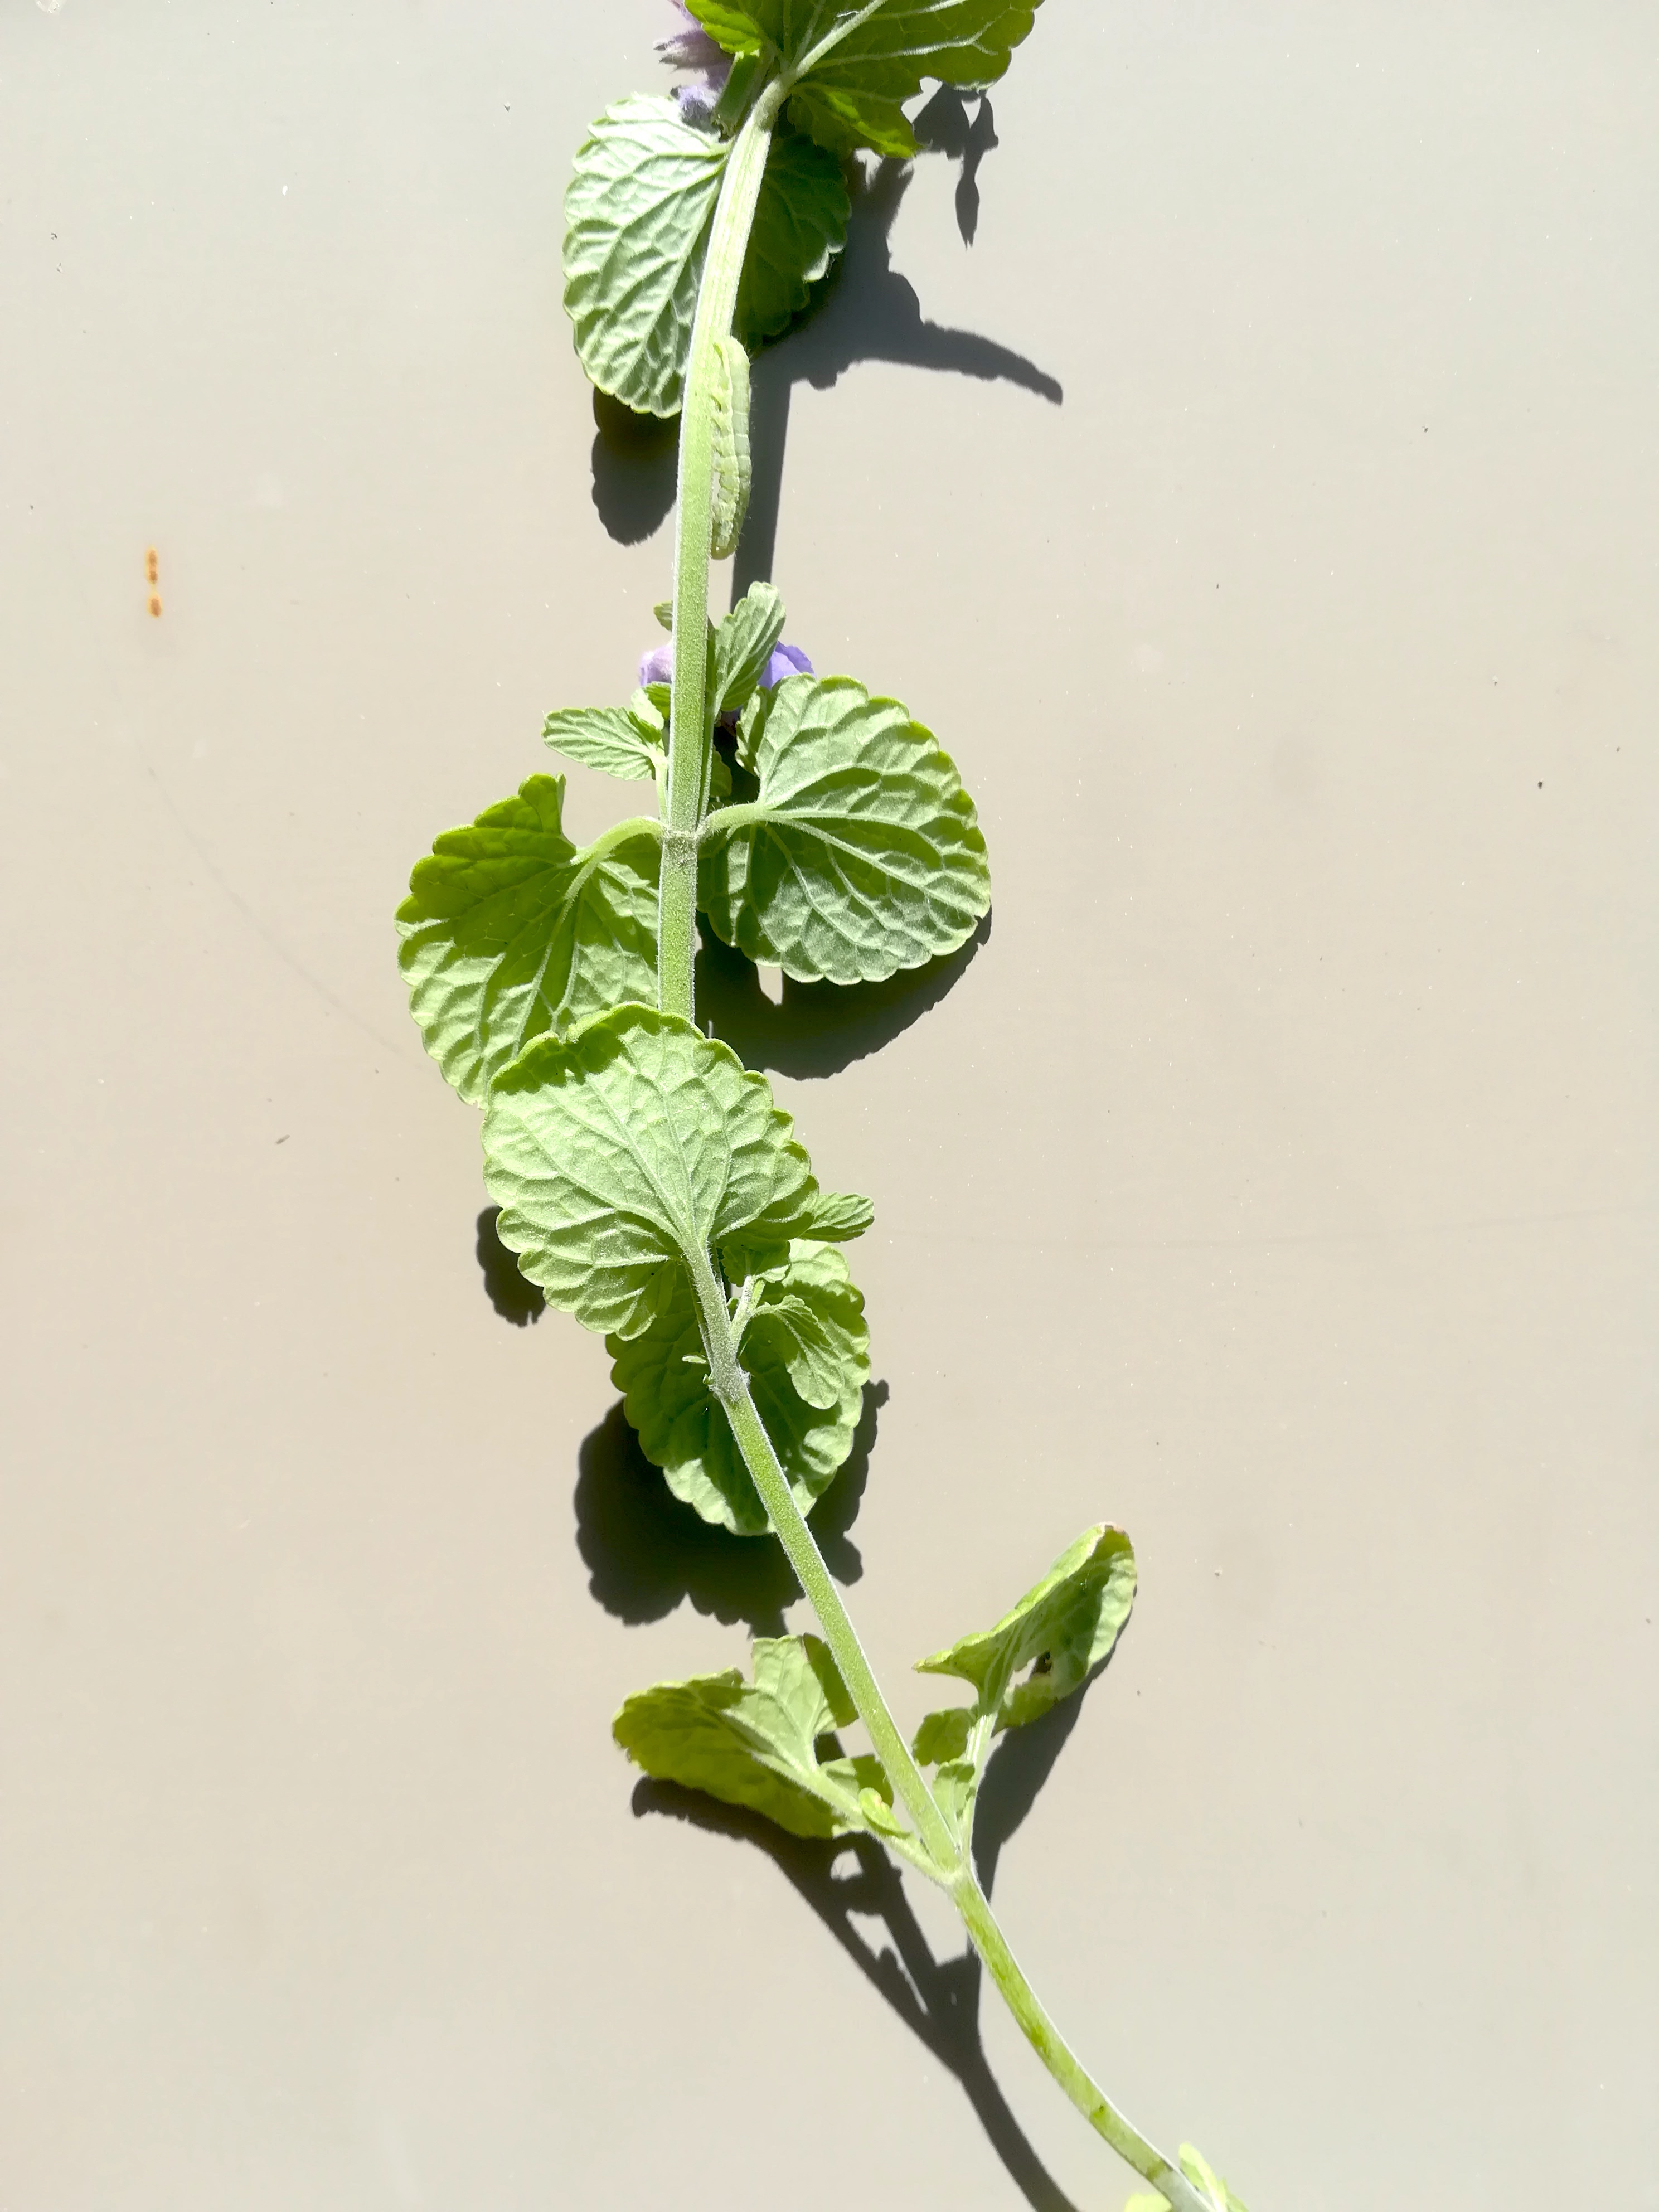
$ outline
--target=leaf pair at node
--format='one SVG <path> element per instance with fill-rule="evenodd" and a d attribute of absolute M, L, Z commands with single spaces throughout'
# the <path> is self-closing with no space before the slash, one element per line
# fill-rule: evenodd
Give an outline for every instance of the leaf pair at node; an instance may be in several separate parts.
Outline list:
<path fill-rule="evenodd" d="M 896 157 L 912 157 L 919 149 L 901 104 L 919 93 L 925 79 L 970 88 L 988 85 L 1006 71 L 1012 49 L 1030 33 L 1038 0 L 880 0 L 875 7 L 848 0 L 832 10 L 812 0 L 687 0 L 691 13 L 728 53 L 775 58 L 794 86 L 787 111 L 791 121 L 823 147 L 847 152 L 861 147 Z"/>
<path fill-rule="evenodd" d="M 872 1217 L 867 1200 L 821 1191 L 788 1115 L 775 1107 L 766 1080 L 683 1019 L 639 1005 L 618 1006 L 562 1037 L 545 1036 L 495 1079 L 483 1124 L 486 1185 L 502 1208 L 496 1231 L 550 1303 L 606 1336 L 628 1416 L 673 1488 L 707 1518 L 744 1534 L 763 1533 L 768 1524 L 711 1385 L 707 1333 L 717 1300 L 763 1419 L 803 1510 L 810 1507 L 850 1450 L 869 1363 L 861 1299 L 833 1244 L 862 1234 Z"/>
<path fill-rule="evenodd" d="M 845 1755 L 835 1733 L 854 1721 L 854 1706 L 828 1648 L 816 1635 L 757 1640 L 752 1648 L 753 1680 L 747 1683 L 738 1670 L 653 1686 L 627 1699 L 612 1724 L 616 1741 L 649 1776 L 702 1790 L 723 1802 L 760 1814 L 799 1838 L 821 1838 L 870 1832 L 890 1841 L 908 1833 L 892 1809 L 890 1786 L 873 1754 Z"/>
<path fill-rule="evenodd" d="M 730 151 L 729 142 L 687 121 L 672 99 L 639 94 L 618 101 L 597 119 L 579 150 L 565 201 L 564 300 L 582 367 L 593 384 L 635 412 L 672 417 L 681 408 L 691 330 L 715 204 Z M 787 328 L 844 245 L 850 204 L 838 156 L 797 132 L 775 135 L 763 177 L 736 304 L 735 336 L 749 355 Z"/>
<path fill-rule="evenodd" d="M 1246 2209 L 1194 2145 L 1183 2143 L 1178 2154 L 1181 2171 L 1214 2212 L 1246 2212 Z M 1126 2202 L 1125 2212 L 1169 2212 L 1169 2200 L 1160 2192 L 1138 2194 Z"/>
<path fill-rule="evenodd" d="M 818 1764 L 817 1738 L 851 1722 L 852 1706 L 826 1650 L 811 1638 L 755 1643 L 753 1687 L 737 1673 L 654 1686 L 628 1699 L 613 1725 L 617 1742 L 647 1772 L 763 1814 L 796 1835 L 837 1835 L 863 1828 L 907 1846 L 905 1855 L 930 1872 L 933 1863 L 892 1813 L 891 1790 L 881 1778 L 873 1805 L 850 1788 L 880 1772 L 874 1760 L 859 1761 L 853 1778 L 838 1755 L 827 1768 Z M 1109 1653 L 1128 1615 L 1136 1584 L 1133 1553 L 1126 1535 L 1103 1525 L 1087 1530 L 996 1626 L 920 1662 L 920 1671 L 955 1674 L 976 1690 L 974 1705 L 929 1714 L 916 1735 L 917 1762 L 937 1769 L 929 1786 L 964 1851 L 970 1845 L 974 1798 L 991 1740 L 1000 1729 L 1028 1723 L 1080 1687 Z M 793 1701 L 782 1722 L 775 1715 L 781 1652 L 793 1651 L 786 1675 Z"/>

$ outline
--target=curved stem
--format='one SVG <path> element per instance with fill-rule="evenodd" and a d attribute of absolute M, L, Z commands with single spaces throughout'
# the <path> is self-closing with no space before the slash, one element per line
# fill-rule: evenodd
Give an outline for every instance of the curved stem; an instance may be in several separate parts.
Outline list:
<path fill-rule="evenodd" d="M 910 1815 L 934 1875 L 954 1901 L 980 1956 L 1029 2041 L 1073 2103 L 1121 2157 L 1164 2195 L 1175 2212 L 1212 2212 L 1179 2170 L 1118 2112 L 1066 2045 L 1016 1961 L 974 1872 L 971 1859 L 946 1822 L 884 1698 L 845 1607 L 753 1403 L 726 1304 L 709 1261 L 705 1256 L 693 1279 L 713 1390 L 720 1401 L 747 1468 L 893 1789 Z"/>
<path fill-rule="evenodd" d="M 1014 1958 L 989 1904 L 969 1865 L 965 1864 L 950 1888 L 976 1951 L 1033 2049 L 1085 2118 L 1127 2163 L 1162 2192 L 1176 2212 L 1212 2212 L 1191 2183 L 1112 2104 L 1066 2045 Z"/>
<path fill-rule="evenodd" d="M 743 264 L 782 94 L 776 83 L 763 89 L 732 145 L 711 228 L 684 380 L 679 441 L 672 638 L 673 659 L 667 780 L 667 817 L 660 876 L 659 916 L 659 1006 L 694 1021 L 697 857 L 695 839 L 708 799 L 712 751 L 712 711 L 708 695 L 708 599 L 713 469 L 713 376 L 715 343 L 730 335 Z"/>

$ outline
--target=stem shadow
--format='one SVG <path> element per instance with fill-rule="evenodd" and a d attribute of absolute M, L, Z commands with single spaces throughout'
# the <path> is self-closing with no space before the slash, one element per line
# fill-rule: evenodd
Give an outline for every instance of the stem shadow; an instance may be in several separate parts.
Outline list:
<path fill-rule="evenodd" d="M 981 1968 L 971 1948 L 954 1957 L 937 1960 L 908 1901 L 897 1866 L 869 1838 L 822 1842 L 796 1838 L 759 1817 L 678 1785 L 644 1778 L 635 1785 L 631 1802 L 635 1817 L 655 1814 L 683 1820 L 708 1832 L 750 1843 L 770 1857 L 861 1972 L 927 2050 L 956 2077 L 1009 2176 L 1034 2212 L 1079 2212 L 1079 2209 L 1047 2169 L 1010 2107 L 984 2051 L 979 2019 Z M 854 1926 L 854 1917 L 876 1920 L 888 1941 L 870 1942 Z"/>
<path fill-rule="evenodd" d="M 776 1537 L 738 1536 L 710 1524 L 670 1492 L 661 1472 L 647 1460 L 618 1401 L 580 1447 L 574 1498 L 578 1550 L 589 1571 L 591 1593 L 613 1616 L 631 1626 L 660 1620 L 689 1599 L 696 1610 L 728 1625 L 743 1620 L 754 1636 L 784 1633 L 784 1610 L 799 1596 L 799 1586 Z M 845 1585 L 862 1577 L 862 1558 L 848 1534 L 860 1509 L 887 1383 L 880 1382 L 865 1386 L 863 1410 L 849 1456 L 811 1510 L 811 1525 L 831 1572 Z"/>

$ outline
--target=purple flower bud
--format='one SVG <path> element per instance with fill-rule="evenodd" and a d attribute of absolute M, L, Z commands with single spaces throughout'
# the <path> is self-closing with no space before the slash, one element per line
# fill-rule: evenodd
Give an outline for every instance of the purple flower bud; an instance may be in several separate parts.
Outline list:
<path fill-rule="evenodd" d="M 730 58 L 691 15 L 684 0 L 672 0 L 682 21 L 681 27 L 656 41 L 656 51 L 667 65 L 704 73 L 716 90 L 730 70 Z"/>
<path fill-rule="evenodd" d="M 803 650 L 788 643 L 780 643 L 773 651 L 760 679 L 759 688 L 769 690 L 792 675 L 798 673 L 815 674 L 814 665 Z"/>
<path fill-rule="evenodd" d="M 783 642 L 774 647 L 757 687 L 767 690 L 796 673 L 814 674 L 814 665 L 802 648 Z M 671 639 L 654 647 L 642 656 L 639 665 L 639 683 L 641 689 L 654 684 L 672 684 L 673 670 L 673 646 Z"/>
<path fill-rule="evenodd" d="M 639 683 L 641 690 L 653 684 L 671 684 L 672 679 L 673 653 L 672 641 L 666 641 L 653 648 L 641 657 L 639 668 Z"/>

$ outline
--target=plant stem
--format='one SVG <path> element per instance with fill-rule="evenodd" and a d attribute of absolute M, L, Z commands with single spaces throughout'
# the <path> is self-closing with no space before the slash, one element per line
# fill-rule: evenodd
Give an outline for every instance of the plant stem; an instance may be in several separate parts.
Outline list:
<path fill-rule="evenodd" d="M 1066 2045 L 1018 1964 L 970 1866 L 965 1863 L 950 1888 L 976 1951 L 1032 2047 L 1085 2118 L 1127 2164 L 1162 2192 L 1176 2212 L 1212 2212 L 1191 2183 L 1116 2110 Z"/>
<path fill-rule="evenodd" d="M 720 1400 L 747 1468 L 801 1587 L 809 1599 L 840 1674 L 896 1794 L 908 1812 L 938 1878 L 957 1907 L 975 1948 L 1027 2039 L 1060 2086 L 1098 2133 L 1137 2172 L 1163 2192 L 1176 2212 L 1212 2212 L 1182 2174 L 1115 2108 L 1065 2042 L 1016 1961 L 964 1850 L 943 1816 L 892 1714 L 753 1402 L 724 1297 L 707 1257 L 693 1276 L 713 1392 Z"/>
<path fill-rule="evenodd" d="M 668 808 L 661 865 L 659 914 L 659 1006 L 694 1021 L 697 857 L 696 838 L 708 799 L 712 752 L 712 703 L 708 697 L 708 599 L 713 470 L 713 376 L 715 344 L 730 334 L 743 264 L 782 94 L 776 83 L 762 90 L 732 145 L 711 228 L 684 380 L 679 440 L 672 638 L 673 657 L 667 781 Z"/>

